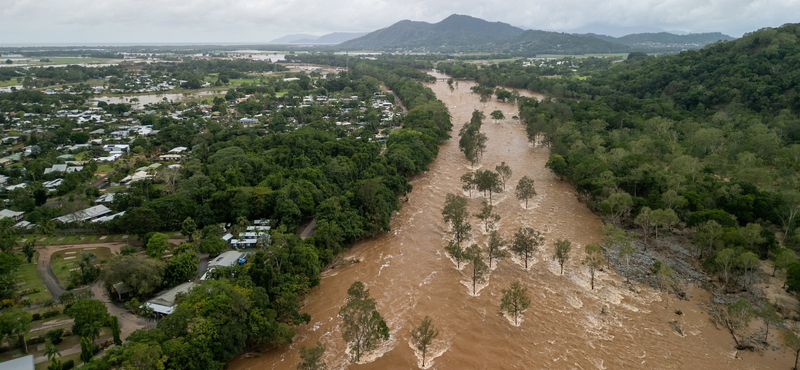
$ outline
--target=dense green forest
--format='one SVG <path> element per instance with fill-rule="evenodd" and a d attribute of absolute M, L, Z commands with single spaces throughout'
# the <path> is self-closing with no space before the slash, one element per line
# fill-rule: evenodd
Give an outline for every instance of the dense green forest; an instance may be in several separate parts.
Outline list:
<path fill-rule="evenodd" d="M 622 63 L 583 69 L 581 78 L 575 73 L 556 78 L 544 77 L 540 68 L 522 67 L 520 63 L 507 63 L 485 68 L 459 63 L 440 63 L 436 67 L 459 78 L 473 78 L 487 87 L 503 86 L 524 88 L 551 96 L 540 103 L 534 99 L 519 98 L 520 117 L 526 124 L 530 140 L 551 147 L 550 169 L 575 184 L 588 205 L 621 226 L 638 229 L 646 242 L 649 233 L 684 227 L 695 228 L 695 256 L 703 259 L 710 270 L 718 271 L 717 254 L 729 249 L 739 258 L 750 251 L 763 258 L 776 255 L 780 240 L 793 249 L 800 247 L 800 235 L 795 217 L 800 209 L 798 174 L 800 167 L 800 98 L 797 88 L 800 83 L 800 46 L 798 39 L 799 25 L 791 24 L 775 29 L 763 29 L 733 41 L 714 44 L 702 49 L 659 58 L 633 53 Z M 745 274 L 746 268 L 733 267 Z"/>

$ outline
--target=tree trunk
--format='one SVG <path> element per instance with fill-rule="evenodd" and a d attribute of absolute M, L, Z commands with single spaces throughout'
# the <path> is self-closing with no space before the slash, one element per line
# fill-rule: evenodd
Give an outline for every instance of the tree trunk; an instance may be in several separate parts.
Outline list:
<path fill-rule="evenodd" d="M 799 349 L 796 353 L 796 359 L 794 369 L 797 370 L 798 358 L 799 356 L 800 358 L 800 351 Z"/>
<path fill-rule="evenodd" d="M 563 263 L 561 263 L 561 275 L 563 275 Z"/>
<path fill-rule="evenodd" d="M 767 343 L 768 341 L 768 335 L 769 327 L 769 323 L 766 323 L 766 331 L 764 341 L 764 343 Z"/>
<path fill-rule="evenodd" d="M 593 291 L 594 287 L 594 271 L 592 271 L 591 274 L 591 288 Z"/>
<path fill-rule="evenodd" d="M 526 197 L 525 200 L 525 209 L 527 209 L 528 203 L 528 197 Z"/>
<path fill-rule="evenodd" d="M 27 343 L 24 337 L 24 334 L 19 334 L 19 339 L 23 342 L 24 346 L 24 353 L 27 354 L 28 352 L 28 348 Z"/>

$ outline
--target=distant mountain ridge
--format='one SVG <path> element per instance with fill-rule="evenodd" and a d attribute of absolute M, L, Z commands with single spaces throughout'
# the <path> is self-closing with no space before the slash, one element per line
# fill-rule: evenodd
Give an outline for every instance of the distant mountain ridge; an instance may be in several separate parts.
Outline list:
<path fill-rule="evenodd" d="M 317 37 L 309 34 L 295 34 L 289 35 L 270 41 L 269 44 L 338 44 L 366 35 L 366 33 L 340 32 L 336 32 Z"/>
<path fill-rule="evenodd" d="M 693 33 L 681 35 L 665 32 L 657 33 L 645 33 L 631 34 L 620 37 L 616 37 L 594 34 L 586 34 L 595 37 L 611 42 L 634 47 L 641 46 L 650 47 L 691 46 L 696 46 L 701 47 L 721 40 L 726 41 L 734 40 L 734 38 L 719 32 L 707 33 Z"/>
<path fill-rule="evenodd" d="M 699 48 L 719 40 L 732 40 L 732 37 L 719 33 L 709 33 L 678 35 L 665 32 L 633 34 L 619 37 L 591 34 L 574 34 L 524 29 L 500 22 L 491 22 L 465 15 L 454 14 L 437 23 L 404 20 L 387 27 L 341 43 L 338 48 L 342 50 L 451 52 L 475 52 L 506 53 L 515 55 L 621 53 L 633 51 L 676 51 Z"/>

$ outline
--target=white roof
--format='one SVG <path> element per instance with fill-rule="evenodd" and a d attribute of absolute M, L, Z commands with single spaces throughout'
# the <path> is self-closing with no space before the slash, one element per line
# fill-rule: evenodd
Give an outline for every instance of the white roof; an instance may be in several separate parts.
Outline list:
<path fill-rule="evenodd" d="M 165 291 L 163 291 L 156 296 L 145 303 L 145 306 L 152 308 L 156 312 L 163 314 L 171 314 L 174 310 L 175 304 L 175 300 L 178 294 L 187 294 L 196 284 L 192 282 L 187 282 Z"/>
<path fill-rule="evenodd" d="M 13 218 L 24 214 L 24 212 L 18 211 L 14 211 L 7 209 L 2 209 L 4 210 L 0 210 L 0 219 L 6 218 L 9 217 Z"/>
<path fill-rule="evenodd" d="M 171 153 L 180 153 L 187 150 L 189 148 L 185 147 L 175 147 L 168 152 Z"/>
<path fill-rule="evenodd" d="M 28 355 L 26 356 L 2 362 L 0 362 L 0 370 L 35 370 L 34 361 L 34 355 Z"/>
<path fill-rule="evenodd" d="M 112 212 L 110 209 L 103 205 L 97 205 L 74 213 L 55 218 L 54 220 L 64 223 L 85 221 L 108 214 Z"/>
<path fill-rule="evenodd" d="M 221 254 L 213 260 L 208 263 L 208 269 L 210 269 L 219 266 L 223 266 L 227 267 L 235 265 L 244 253 L 235 251 L 228 251 Z"/>
<path fill-rule="evenodd" d="M 96 219 L 91 221 L 91 222 L 95 223 L 102 222 L 107 222 L 112 220 L 117 217 L 125 215 L 125 211 L 123 211 L 118 213 L 106 216 L 100 217 Z"/>

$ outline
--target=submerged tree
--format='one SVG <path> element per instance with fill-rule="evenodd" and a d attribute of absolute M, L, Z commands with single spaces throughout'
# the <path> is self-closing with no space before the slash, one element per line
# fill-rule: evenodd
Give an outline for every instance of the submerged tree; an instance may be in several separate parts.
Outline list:
<path fill-rule="evenodd" d="M 530 198 L 537 195 L 534 185 L 534 180 L 527 177 L 528 176 L 523 176 L 519 181 L 515 191 L 516 199 L 525 201 L 525 208 L 527 209 L 529 197 Z"/>
<path fill-rule="evenodd" d="M 505 257 L 509 254 L 502 249 L 507 243 L 499 234 L 496 230 L 490 232 L 487 244 L 488 247 L 487 252 L 487 257 L 489 260 L 489 268 L 492 268 L 492 260 L 499 260 L 504 257 Z"/>
<path fill-rule="evenodd" d="M 473 269 L 473 273 L 471 278 L 473 285 L 473 294 L 476 294 L 476 288 L 477 284 L 481 284 L 485 282 L 485 276 L 488 270 L 488 267 L 483 260 L 482 250 L 479 248 L 477 244 L 473 244 L 465 250 L 465 254 L 467 258 L 471 263 Z"/>
<path fill-rule="evenodd" d="M 300 348 L 300 355 L 302 362 L 297 365 L 297 370 L 327 370 L 328 368 L 327 364 L 322 360 L 326 347 L 321 342 L 317 342 L 314 347 L 308 348 L 304 346 Z"/>
<path fill-rule="evenodd" d="M 498 164 L 495 168 L 496 173 L 497 172 L 500 177 L 502 183 L 503 189 L 504 191 L 506 186 L 506 182 L 511 178 L 512 172 L 511 168 L 503 161 L 499 166 Z"/>
<path fill-rule="evenodd" d="M 445 251 L 456 261 L 457 265 L 457 269 L 460 269 L 460 265 L 463 261 L 467 259 L 465 253 L 465 249 L 459 244 L 455 241 L 451 240 L 445 248 Z"/>
<path fill-rule="evenodd" d="M 472 190 L 476 188 L 475 173 L 473 172 L 467 172 L 461 176 L 461 182 L 463 183 L 462 188 L 464 191 L 468 191 L 469 197 L 471 200 L 471 194 Z"/>
<path fill-rule="evenodd" d="M 585 246 L 585 251 L 586 255 L 583 264 L 588 267 L 590 272 L 591 278 L 591 289 L 594 290 L 594 283 L 596 271 L 601 267 L 603 262 L 602 249 L 597 245 L 593 244 L 589 244 Z"/>
<path fill-rule="evenodd" d="M 564 264 L 570 259 L 571 243 L 569 240 L 564 240 L 558 239 L 555 243 L 555 247 L 554 251 L 553 260 L 557 260 L 560 266 L 561 275 L 563 275 Z"/>
<path fill-rule="evenodd" d="M 505 117 L 501 110 L 495 110 L 490 113 L 491 118 L 494 119 L 495 123 L 496 125 L 500 119 L 501 120 L 505 119 Z"/>
<path fill-rule="evenodd" d="M 496 223 L 500 220 L 501 216 L 493 212 L 493 206 L 484 200 L 482 204 L 481 211 L 474 216 L 477 218 L 484 224 L 484 228 L 487 233 L 494 228 Z"/>
<path fill-rule="evenodd" d="M 453 233 L 456 243 L 460 245 L 466 239 L 471 229 L 471 225 L 468 220 L 469 218 L 469 213 L 467 209 L 467 199 L 450 193 L 446 195 L 445 205 L 442 211 L 443 218 L 445 222 L 450 223 L 451 227 L 451 232 Z"/>
<path fill-rule="evenodd" d="M 522 287 L 519 282 L 512 283 L 508 289 L 502 289 L 502 296 L 499 314 L 502 315 L 506 314 L 512 316 L 514 319 L 514 326 L 518 325 L 518 320 L 522 313 L 529 307 L 531 302 L 530 298 L 526 294 L 528 289 Z"/>
<path fill-rule="evenodd" d="M 342 319 L 343 325 L 342 337 L 349 347 L 351 362 L 359 362 L 363 353 L 376 349 L 379 343 L 389 339 L 389 330 L 386 324 L 376 309 L 376 301 L 370 297 L 369 290 L 364 287 L 363 283 L 356 281 L 349 287 L 346 304 L 340 308 L 339 315 Z"/>
<path fill-rule="evenodd" d="M 418 327 L 414 328 L 411 333 L 413 345 L 422 353 L 422 367 L 425 367 L 427 351 L 428 347 L 439 334 L 439 332 L 432 323 L 430 317 L 426 316 Z"/>
<path fill-rule="evenodd" d="M 768 338 L 770 324 L 776 326 L 782 323 L 783 319 L 777 313 L 774 306 L 768 302 L 764 302 L 758 310 L 757 315 L 763 320 L 766 330 L 763 342 L 767 344 Z"/>
<path fill-rule="evenodd" d="M 512 247 L 511 246 L 512 251 L 520 257 L 524 259 L 524 265 L 527 270 L 528 267 L 528 262 L 539 246 L 543 244 L 544 238 L 540 231 L 528 227 L 524 227 L 515 232 Z"/>

